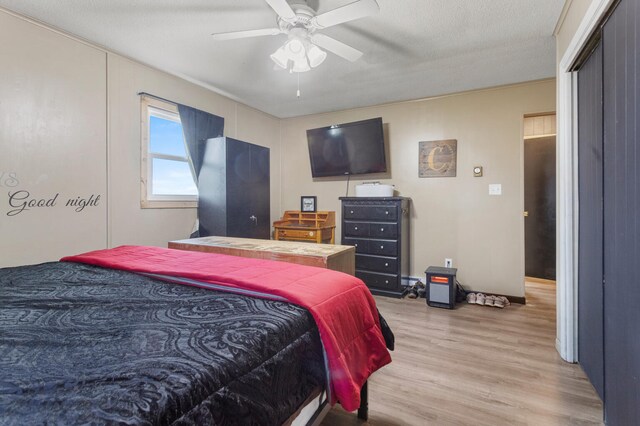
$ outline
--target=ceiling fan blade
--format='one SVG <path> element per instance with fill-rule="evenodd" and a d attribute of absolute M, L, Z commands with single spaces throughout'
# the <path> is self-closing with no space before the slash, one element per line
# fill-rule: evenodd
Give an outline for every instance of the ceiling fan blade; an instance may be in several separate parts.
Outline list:
<path fill-rule="evenodd" d="M 213 38 L 218 41 L 229 40 L 243 38 L 263 36 L 280 34 L 281 30 L 277 28 L 269 28 L 265 29 L 261 29 L 240 31 L 220 33 L 216 33 L 212 34 Z"/>
<path fill-rule="evenodd" d="M 312 19 L 316 27 L 321 28 L 325 28 L 353 20 L 372 15 L 379 11 L 379 6 L 375 0 L 359 0 L 349 4 L 332 10 L 319 15 Z"/>
<path fill-rule="evenodd" d="M 295 19 L 296 17 L 295 13 L 286 0 L 265 0 L 274 11 L 281 17 L 286 20 L 289 19 Z"/>
<path fill-rule="evenodd" d="M 352 62 L 354 62 L 360 58 L 363 54 L 362 52 L 335 39 L 323 34 L 314 33 L 310 38 L 311 41 L 318 46 Z"/>

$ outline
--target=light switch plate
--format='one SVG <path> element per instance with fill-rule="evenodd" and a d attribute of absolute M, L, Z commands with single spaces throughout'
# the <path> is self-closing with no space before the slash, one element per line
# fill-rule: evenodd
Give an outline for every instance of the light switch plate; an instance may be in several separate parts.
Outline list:
<path fill-rule="evenodd" d="M 489 184 L 489 195 L 502 195 L 502 188 L 501 184 Z"/>

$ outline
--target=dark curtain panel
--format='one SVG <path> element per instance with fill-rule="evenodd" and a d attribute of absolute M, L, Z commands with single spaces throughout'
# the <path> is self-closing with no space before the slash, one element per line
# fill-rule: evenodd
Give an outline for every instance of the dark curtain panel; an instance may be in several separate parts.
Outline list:
<path fill-rule="evenodd" d="M 187 106 L 178 104 L 178 109 L 184 135 L 194 170 L 196 179 L 201 168 L 205 145 L 207 139 L 223 136 L 224 124 L 224 118 Z"/>
<path fill-rule="evenodd" d="M 195 175 L 196 183 L 202 164 L 206 141 L 208 139 L 222 136 L 224 128 L 224 118 L 187 106 L 178 104 L 178 110 L 189 155 Z M 191 234 L 191 238 L 199 237 L 199 229 L 197 229 Z"/>

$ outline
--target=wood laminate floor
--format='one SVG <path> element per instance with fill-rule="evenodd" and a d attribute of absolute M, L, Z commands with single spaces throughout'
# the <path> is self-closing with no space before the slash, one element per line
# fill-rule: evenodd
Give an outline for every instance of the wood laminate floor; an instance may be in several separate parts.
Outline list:
<path fill-rule="evenodd" d="M 463 303 L 454 310 L 427 307 L 424 299 L 396 299 L 376 297 L 379 309 L 394 331 L 396 338 L 396 349 L 392 354 L 393 362 L 373 375 L 369 383 L 369 422 L 363 422 L 338 407 L 333 408 L 321 425 L 510 425 L 602 425 L 602 404 L 579 365 L 563 362 L 555 348 L 555 284 L 527 283 L 527 305 L 514 305 L 501 309 Z"/>

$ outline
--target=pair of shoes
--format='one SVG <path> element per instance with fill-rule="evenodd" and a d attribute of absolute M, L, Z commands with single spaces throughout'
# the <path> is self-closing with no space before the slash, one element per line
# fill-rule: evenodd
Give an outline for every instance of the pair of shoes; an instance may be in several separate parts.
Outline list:
<path fill-rule="evenodd" d="M 416 299 L 418 296 L 418 292 L 415 286 L 413 286 L 408 290 L 407 297 L 411 299 Z"/>
<path fill-rule="evenodd" d="M 502 296 L 489 295 L 488 297 L 487 295 L 484 304 L 486 306 L 494 307 L 502 309 L 506 306 L 510 305 L 510 303 L 506 297 Z"/>
<path fill-rule="evenodd" d="M 485 306 L 496 307 L 501 309 L 505 307 L 510 305 L 510 301 L 504 296 L 486 295 L 482 293 L 469 293 L 466 300 L 470 304 L 476 304 Z"/>
<path fill-rule="evenodd" d="M 421 298 L 424 298 L 426 295 L 426 285 L 419 280 L 414 284 L 414 287 L 412 288 L 415 288 L 417 292 L 417 296 Z"/>

